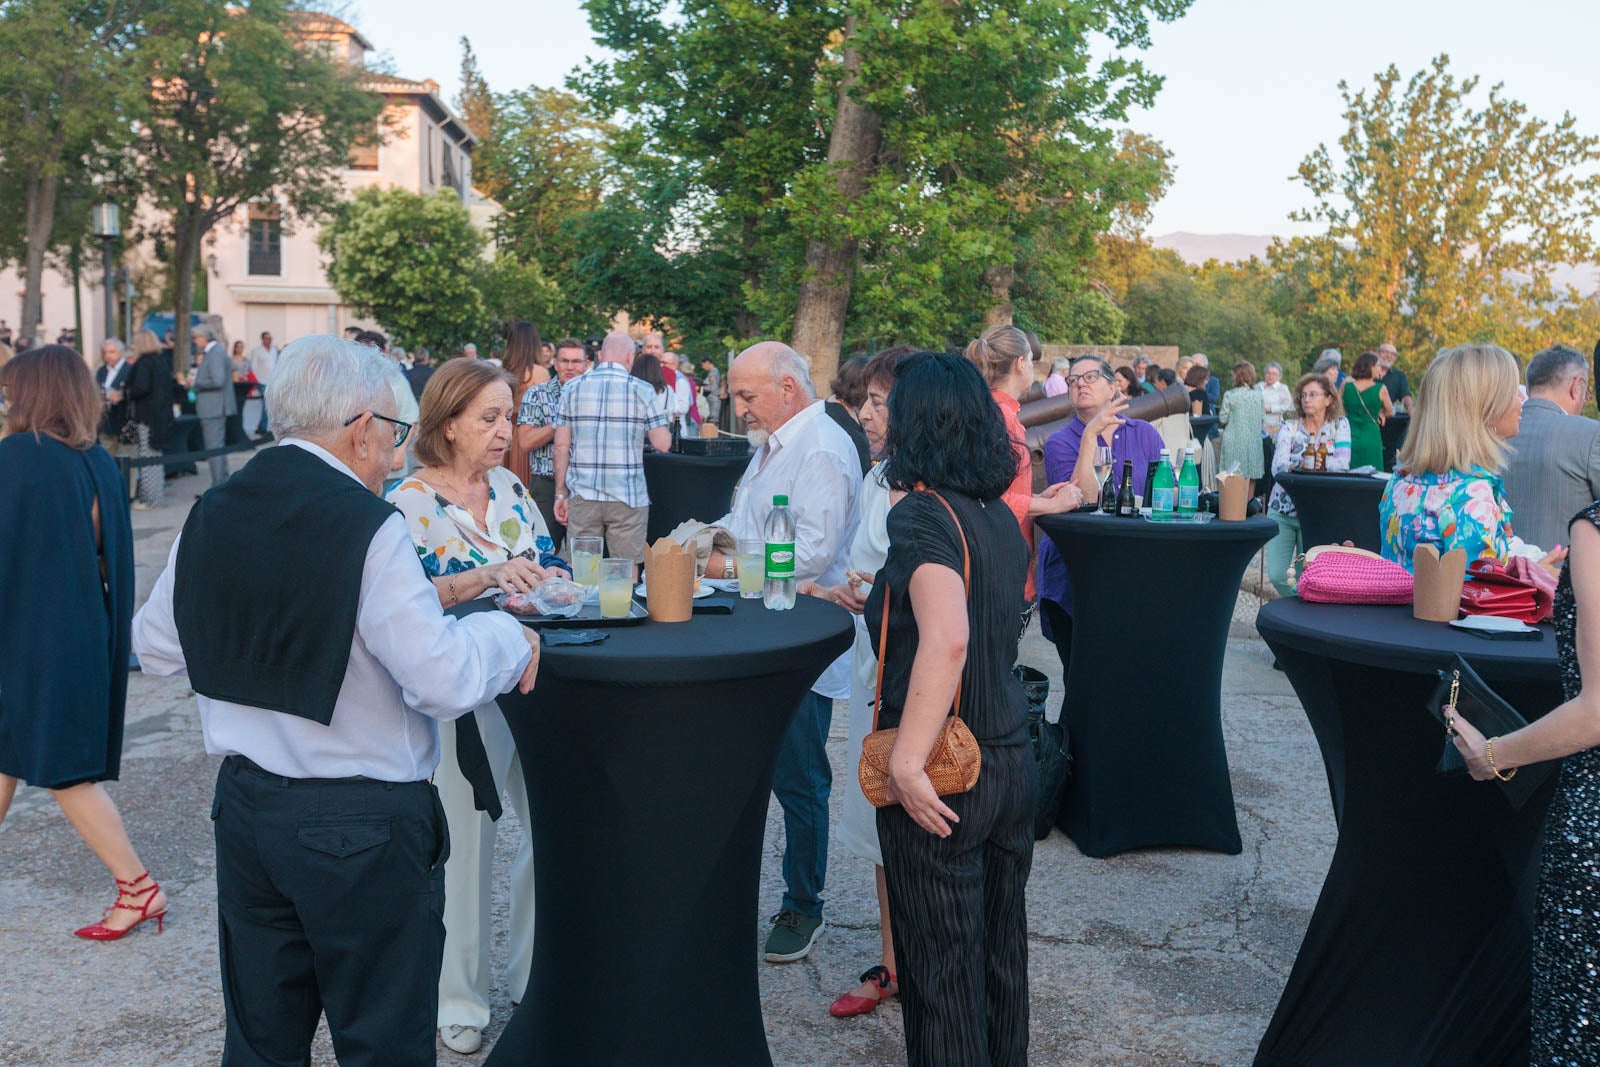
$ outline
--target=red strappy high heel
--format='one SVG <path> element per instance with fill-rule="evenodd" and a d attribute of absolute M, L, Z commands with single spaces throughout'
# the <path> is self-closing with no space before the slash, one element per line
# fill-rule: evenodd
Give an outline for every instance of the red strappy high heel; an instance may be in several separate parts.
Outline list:
<path fill-rule="evenodd" d="M 871 1012 L 883 1001 L 898 994 L 896 976 L 880 963 L 861 975 L 861 983 L 871 983 L 877 987 L 875 997 L 864 997 L 849 993 L 841 995 L 830 1007 L 830 1015 L 840 1018 L 853 1017 Z"/>
<path fill-rule="evenodd" d="M 132 888 L 150 876 L 147 871 L 134 879 L 127 881 L 115 879 L 119 888 L 117 901 L 103 913 L 101 921 L 75 931 L 75 935 L 82 938 L 100 941 L 113 941 L 122 938 L 145 921 L 153 919 L 157 922 L 157 933 L 162 932 L 167 908 L 151 913 L 149 909 L 160 889 L 159 885 L 152 879 L 149 888 L 135 892 Z M 125 929 L 107 927 L 103 921 L 116 909 L 135 911 L 140 913 L 135 922 Z M 134 903 L 123 903 L 124 898 Z"/>

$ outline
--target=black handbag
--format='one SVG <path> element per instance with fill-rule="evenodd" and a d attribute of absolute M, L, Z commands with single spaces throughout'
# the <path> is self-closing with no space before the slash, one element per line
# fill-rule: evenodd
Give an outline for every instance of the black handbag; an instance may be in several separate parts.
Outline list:
<path fill-rule="evenodd" d="M 1429 710 L 1442 724 L 1446 723 L 1444 707 L 1452 704 L 1458 714 L 1489 739 L 1513 732 L 1528 724 L 1523 716 L 1485 683 L 1462 657 L 1456 656 L 1452 664 L 1435 672 L 1441 681 L 1429 702 Z M 1559 760 L 1527 765 L 1517 768 L 1511 780 L 1495 779 L 1506 802 L 1519 811 L 1526 802 L 1559 768 Z M 1454 742 L 1448 735 L 1435 769 L 1439 774 L 1466 773 L 1466 764 Z"/>
<path fill-rule="evenodd" d="M 1030 667 L 1019 665 L 1013 667 L 1013 674 L 1021 684 L 1028 701 L 1027 727 L 1030 747 L 1035 760 L 1037 789 L 1034 822 L 1034 840 L 1044 840 L 1056 824 L 1061 798 L 1071 775 L 1071 759 L 1065 722 L 1049 722 L 1045 716 L 1048 701 L 1049 681 L 1044 674 Z"/>

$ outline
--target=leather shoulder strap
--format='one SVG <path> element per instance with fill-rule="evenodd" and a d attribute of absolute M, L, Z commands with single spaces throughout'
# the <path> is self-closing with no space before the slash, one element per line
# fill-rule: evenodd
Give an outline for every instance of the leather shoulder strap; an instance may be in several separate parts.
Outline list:
<path fill-rule="evenodd" d="M 872 731 L 877 731 L 882 702 L 882 689 L 884 666 L 886 659 L 888 625 L 891 591 L 885 583 L 879 642 Z M 949 502 L 941 495 L 935 491 L 923 488 L 916 491 L 928 493 L 940 502 L 950 515 L 962 544 L 963 556 L 962 578 L 965 597 L 970 595 L 970 553 L 963 527 Z M 951 715 L 959 715 L 963 677 L 959 675 Z"/>

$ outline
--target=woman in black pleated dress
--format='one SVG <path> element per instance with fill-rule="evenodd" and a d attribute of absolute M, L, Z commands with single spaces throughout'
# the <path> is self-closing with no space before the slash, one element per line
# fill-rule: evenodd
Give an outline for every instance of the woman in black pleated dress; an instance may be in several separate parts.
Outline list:
<path fill-rule="evenodd" d="M 1554 616 L 1565 703 L 1530 725 L 1501 737 L 1487 738 L 1457 715 L 1455 741 L 1475 779 L 1509 778 L 1522 765 L 1564 758 L 1546 822 L 1532 959 L 1532 1025 L 1530 1063 L 1536 1067 L 1593 1067 L 1600 1064 L 1600 684 L 1585 686 L 1585 679 L 1600 679 L 1600 501 L 1580 512 L 1570 523 L 1570 553 L 1558 582 Z"/>
<path fill-rule="evenodd" d="M 1026 699 L 1011 672 L 1017 648 L 1029 550 L 1002 495 L 1016 474 L 1017 458 L 1000 412 L 976 367 L 957 355 L 920 353 L 901 364 L 891 396 L 885 474 L 893 502 L 887 521 L 890 548 L 864 612 L 883 668 L 879 729 L 899 728 L 889 767 L 891 805 L 877 811 L 903 1003 L 908 1061 L 914 1067 L 1009 1067 L 1026 1063 L 1028 1039 L 1027 947 L 1024 890 L 1031 865 L 1034 774 L 1026 736 Z M 923 766 L 954 701 L 960 681 L 960 713 L 981 746 L 982 766 L 976 785 L 967 793 L 938 797 Z M 877 640 L 885 610 L 889 614 L 886 648 Z M 970 580 L 963 589 L 964 556 L 970 563 Z"/>

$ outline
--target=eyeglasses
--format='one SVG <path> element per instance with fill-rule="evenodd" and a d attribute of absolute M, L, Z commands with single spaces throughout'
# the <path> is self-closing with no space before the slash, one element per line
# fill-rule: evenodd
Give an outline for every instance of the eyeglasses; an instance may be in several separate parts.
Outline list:
<path fill-rule="evenodd" d="M 398 448 L 405 443 L 412 428 L 412 424 L 404 421 L 384 416 L 372 411 L 362 411 L 344 421 L 343 425 L 347 427 L 359 420 L 364 415 L 369 415 L 373 418 L 391 424 L 394 428 L 394 447 Z"/>
<path fill-rule="evenodd" d="M 1102 371 L 1096 370 L 1079 375 L 1069 375 L 1064 380 L 1069 387 L 1073 387 L 1080 383 L 1093 384 L 1103 380 L 1109 380 L 1108 376 Z"/>

